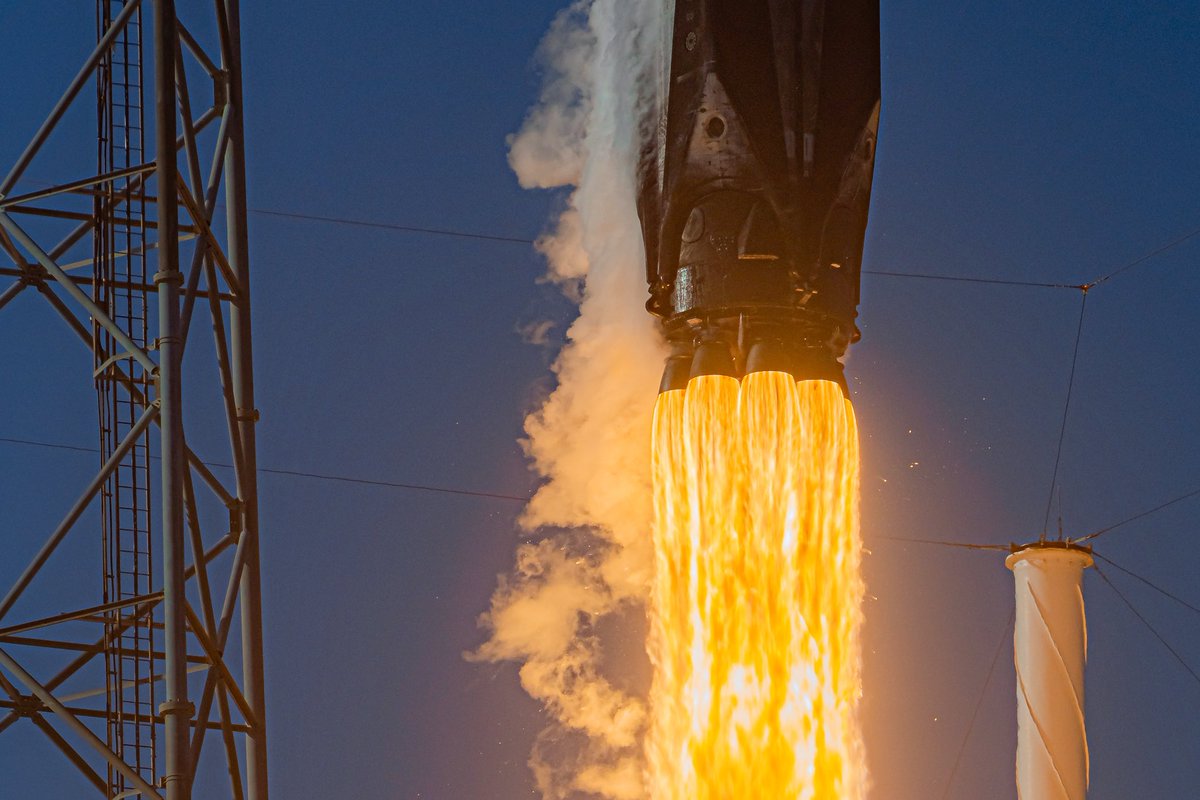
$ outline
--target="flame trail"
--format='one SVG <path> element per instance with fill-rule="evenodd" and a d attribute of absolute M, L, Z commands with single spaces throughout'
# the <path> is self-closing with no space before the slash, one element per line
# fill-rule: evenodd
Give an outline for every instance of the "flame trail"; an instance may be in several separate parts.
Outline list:
<path fill-rule="evenodd" d="M 827 381 L 795 381 L 785 373 L 759 371 L 739 382 L 727 376 L 695 377 L 685 390 L 663 392 L 655 408 L 652 460 L 656 512 L 655 545 L 656 573 L 652 591 L 650 652 L 655 669 L 647 747 L 649 796 L 656 800 L 724 800 L 755 797 L 776 800 L 857 800 L 866 794 L 866 768 L 856 710 L 861 691 L 860 633 L 862 592 L 858 522 L 858 439 L 853 410 L 837 385 Z"/>
<path fill-rule="evenodd" d="M 489 638 L 470 658 L 519 662 L 522 687 L 545 707 L 550 725 L 538 740 L 530 761 L 541 797 L 556 800 L 581 796 L 626 800 L 862 800 L 866 778 L 856 711 L 860 687 L 861 577 L 857 521 L 858 441 L 852 410 L 835 383 L 794 380 L 780 373 L 753 373 L 743 380 L 702 376 L 685 390 L 660 394 L 651 419 L 659 371 L 667 352 L 657 325 L 644 310 L 644 251 L 635 207 L 641 126 L 658 124 L 672 0 L 576 0 L 556 20 L 541 47 L 546 79 L 541 100 L 510 142 L 510 161 L 524 187 L 574 187 L 555 231 L 538 241 L 554 280 L 581 308 L 553 368 L 559 384 L 526 421 L 526 450 L 544 482 L 521 519 L 531 538 L 518 548 L 515 572 L 503 578 L 483 621 Z M 648 702 L 608 674 L 598 625 L 606 616 L 644 605 L 648 608 L 653 684 Z"/>

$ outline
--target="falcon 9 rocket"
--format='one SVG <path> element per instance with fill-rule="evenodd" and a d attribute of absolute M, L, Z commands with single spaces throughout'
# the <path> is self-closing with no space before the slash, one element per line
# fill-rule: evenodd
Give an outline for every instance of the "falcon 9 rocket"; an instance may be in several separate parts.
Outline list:
<path fill-rule="evenodd" d="M 648 310 L 661 318 L 672 349 L 661 388 L 682 388 L 690 377 L 702 374 L 742 375 L 759 370 L 784 370 L 799 378 L 825 378 L 845 385 L 839 358 L 860 335 L 856 322 L 862 249 L 870 199 L 880 101 L 879 0 L 676 0 L 668 77 L 658 119 L 644 126 L 638 206 L 644 238 L 649 289 Z"/>

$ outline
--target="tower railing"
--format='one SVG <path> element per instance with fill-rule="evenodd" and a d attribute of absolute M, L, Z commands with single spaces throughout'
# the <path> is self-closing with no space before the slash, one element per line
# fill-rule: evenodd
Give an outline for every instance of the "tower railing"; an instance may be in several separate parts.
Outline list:
<path fill-rule="evenodd" d="M 93 233 L 93 299 L 138 347 L 145 349 L 148 343 L 148 294 L 146 266 L 145 205 L 141 189 L 131 185 L 134 178 L 128 175 L 103 184 L 93 200 L 96 227 Z M 120 607 L 108 613 L 105 641 L 107 745 L 151 785 L 157 782 L 156 757 L 154 629 L 150 617 L 127 618 L 130 612 Z M 122 602 L 151 593 L 153 557 L 149 431 L 136 439 L 101 489 L 101 532 L 104 543 L 104 602 Z M 97 175 L 134 168 L 144 162 L 145 140 L 142 22 L 140 7 L 119 31 L 96 72 L 98 123 Z M 102 465 L 131 431 L 141 412 L 140 404 L 120 386 L 116 363 L 106 363 L 106 353 L 116 352 L 117 344 L 109 332 L 93 322 L 95 378 L 98 402 L 100 459 Z M 113 17 L 125 7 L 127 0 L 97 0 L 98 40 L 112 27 Z M 152 390 L 152 376 L 134 360 L 125 365 L 129 379 L 148 396 Z M 114 797 L 131 789 L 124 775 L 110 765 L 107 772 L 108 791 Z"/>

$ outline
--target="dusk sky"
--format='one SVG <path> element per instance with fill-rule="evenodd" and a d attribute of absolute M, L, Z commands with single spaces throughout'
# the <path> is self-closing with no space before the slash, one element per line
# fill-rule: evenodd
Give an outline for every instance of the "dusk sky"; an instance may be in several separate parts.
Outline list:
<path fill-rule="evenodd" d="M 529 244 L 562 208 L 561 192 L 521 190 L 507 164 L 506 136 L 518 129 L 541 84 L 535 50 L 562 0 L 330 4 L 301 0 L 242 7 L 260 467 L 507 496 L 479 496 L 270 473 L 260 477 L 271 790 L 277 798 L 371 797 L 434 800 L 514 800 L 536 796 L 525 761 L 543 718 L 518 686 L 515 666 L 468 663 L 497 575 L 511 569 L 521 502 L 537 486 L 519 446 L 523 420 L 553 384 L 549 366 L 573 313 Z M 1200 7 L 1184 0 L 900 3 L 882 2 L 883 106 L 864 270 L 910 276 L 864 275 L 859 320 L 863 335 L 846 364 L 863 440 L 863 528 L 867 590 L 864 718 L 874 797 L 897 800 L 1012 798 L 1016 713 L 1011 641 L 1012 579 L 1001 554 L 897 540 L 1005 544 L 1038 538 L 1047 508 L 1081 306 L 1079 290 L 922 279 L 926 275 L 1077 285 L 1131 267 L 1089 291 L 1050 527 L 1077 537 L 1200 489 L 1200 157 Z M 1090 650 L 1087 678 L 1092 800 L 1190 797 L 1200 779 L 1200 618 L 1104 561 L 1102 570 L 1188 666 L 1183 666 L 1093 570 L 1085 578 Z M 96 442 L 91 356 L 29 291 L 0 314 L 0 438 L 90 447 Z M 74 1 L 0 5 L 0 172 L 6 172 L 92 46 L 94 12 Z M 12 582 L 95 469 L 95 454 L 0 441 L 0 583 Z M 1096 552 L 1196 606 L 1198 495 L 1097 538 Z M 29 725 L 0 733 L 0 798 L 85 796 L 91 790 Z M 101 582 L 99 533 L 81 526 L 44 593 Z M 634 619 L 611 656 L 633 686 L 646 676 Z M 517 239 L 468 238 L 281 216 L 269 211 Z M 90 164 L 87 106 L 70 128 L 85 135 L 52 148 Z M 73 173 L 52 155 L 30 167 L 30 189 Z M 527 344 L 520 329 L 553 320 L 549 345 Z M 199 391 L 184 402 L 216 409 L 215 393 Z"/>

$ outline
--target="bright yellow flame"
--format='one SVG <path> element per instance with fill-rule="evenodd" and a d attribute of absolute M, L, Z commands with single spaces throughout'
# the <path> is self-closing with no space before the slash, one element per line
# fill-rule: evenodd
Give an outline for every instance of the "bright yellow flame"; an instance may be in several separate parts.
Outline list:
<path fill-rule="evenodd" d="M 720 375 L 694 378 L 686 389 L 661 393 L 655 409 L 653 444 L 656 575 L 652 592 L 650 654 L 655 669 L 651 698 L 652 720 L 647 742 L 650 796 L 654 800 L 858 800 L 866 794 L 866 768 L 856 710 L 861 690 L 860 626 L 863 591 L 858 523 L 859 442 L 852 408 L 835 382 L 794 380 L 785 373 L 759 371 L 741 381 Z"/>

